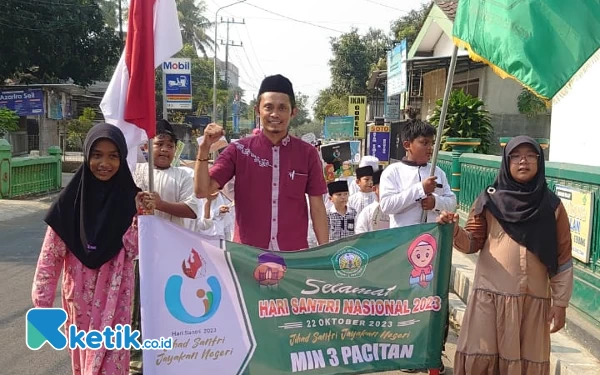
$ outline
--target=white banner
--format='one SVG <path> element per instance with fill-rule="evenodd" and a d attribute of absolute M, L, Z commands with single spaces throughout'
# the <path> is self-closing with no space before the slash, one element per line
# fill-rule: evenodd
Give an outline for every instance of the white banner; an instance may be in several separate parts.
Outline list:
<path fill-rule="evenodd" d="M 224 251 L 219 248 L 219 240 L 209 239 L 154 216 L 139 216 L 141 307 L 143 339 L 173 337 L 173 348 L 169 350 L 147 350 L 143 352 L 144 375 L 215 374 L 232 374 L 241 373 L 252 356 L 254 339 L 247 313 L 238 300 L 242 295 L 236 275 L 229 268 Z"/>

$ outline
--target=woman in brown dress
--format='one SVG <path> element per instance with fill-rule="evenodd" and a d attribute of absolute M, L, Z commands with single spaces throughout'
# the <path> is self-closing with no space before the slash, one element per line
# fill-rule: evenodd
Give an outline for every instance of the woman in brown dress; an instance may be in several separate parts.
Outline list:
<path fill-rule="evenodd" d="M 558 197 L 547 187 L 543 152 L 538 143 L 530 137 L 520 136 L 512 139 L 505 148 L 499 173 L 494 184 L 478 197 L 472 208 L 464 228 L 457 226 L 458 214 L 443 212 L 437 221 L 441 223 L 455 223 L 454 246 L 463 253 L 471 254 L 479 251 L 473 290 L 469 298 L 467 309 L 461 328 L 456 351 L 454 374 L 526 375 L 550 374 L 550 335 L 564 327 L 565 311 L 572 293 L 573 279 L 570 226 L 566 211 Z"/>

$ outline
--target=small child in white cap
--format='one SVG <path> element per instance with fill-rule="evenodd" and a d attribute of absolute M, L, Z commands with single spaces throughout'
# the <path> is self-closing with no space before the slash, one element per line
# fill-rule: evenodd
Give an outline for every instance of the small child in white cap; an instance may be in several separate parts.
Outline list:
<path fill-rule="evenodd" d="M 380 169 L 379 160 L 376 156 L 367 155 L 363 156 L 359 163 L 359 168 L 367 166 L 371 166 L 374 172 Z M 349 188 L 349 195 L 351 196 L 360 191 L 359 184 L 353 183 L 356 177 L 352 176 L 348 178 Z"/>

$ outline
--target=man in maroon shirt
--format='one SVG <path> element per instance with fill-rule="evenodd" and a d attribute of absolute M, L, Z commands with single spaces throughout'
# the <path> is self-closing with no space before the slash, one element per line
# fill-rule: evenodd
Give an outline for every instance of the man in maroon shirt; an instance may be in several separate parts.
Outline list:
<path fill-rule="evenodd" d="M 326 211 L 322 197 L 327 191 L 318 151 L 310 144 L 288 134 L 288 124 L 297 112 L 292 84 L 288 79 L 279 75 L 264 78 L 259 91 L 256 108 L 263 130 L 258 135 L 245 138 L 231 144 L 222 152 L 208 173 L 208 157 L 210 146 L 224 134 L 221 126 L 209 123 L 204 132 L 204 138 L 197 155 L 194 186 L 197 197 L 202 198 L 222 187 L 235 176 L 236 220 L 234 241 L 264 249 L 283 251 L 307 249 L 308 211 L 305 194 L 309 196 L 310 213 L 318 244 L 328 243 L 328 232 Z"/>

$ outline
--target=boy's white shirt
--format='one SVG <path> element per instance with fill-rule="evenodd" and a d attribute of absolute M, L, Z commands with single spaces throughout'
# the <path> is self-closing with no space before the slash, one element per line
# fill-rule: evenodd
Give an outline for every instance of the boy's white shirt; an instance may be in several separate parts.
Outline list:
<path fill-rule="evenodd" d="M 192 209 L 198 218 L 198 203 L 193 191 L 193 177 L 183 168 L 171 167 L 163 170 L 154 168 L 154 190 L 160 195 L 161 199 L 168 202 L 177 203 L 182 202 Z M 148 168 L 148 163 L 138 163 L 133 174 L 134 181 L 138 187 L 144 191 L 149 191 L 148 180 L 149 175 Z M 177 217 L 155 209 L 155 215 L 169 221 L 181 226 L 186 227 L 184 218 Z"/>
<path fill-rule="evenodd" d="M 422 183 L 430 175 L 431 163 L 421 167 L 408 165 L 402 162 L 398 162 L 390 165 L 383 171 L 380 182 L 380 204 L 382 211 L 390 216 L 390 228 L 420 224 L 423 210 L 421 206 L 421 200 L 426 198 Z M 428 211 L 427 222 L 434 223 L 442 210 L 454 212 L 457 205 L 456 196 L 452 192 L 445 173 L 436 165 L 435 174 L 437 178 L 436 183 L 442 184 L 442 188 L 436 188 L 432 195 L 435 197 L 435 205 L 433 210 Z"/>
<path fill-rule="evenodd" d="M 312 224 L 312 220 L 310 214 L 308 216 L 308 228 L 307 239 L 309 248 L 310 248 L 318 246 L 318 243 L 314 229 Z M 308 194 L 305 194 L 308 208 L 310 213 L 310 202 Z M 326 203 L 325 196 L 324 198 L 324 203 Z"/>
<path fill-rule="evenodd" d="M 196 198 L 194 193 L 193 198 L 196 203 L 197 215 L 197 219 L 184 219 L 184 227 L 192 231 L 200 232 L 208 236 L 215 236 L 227 240 L 232 241 L 233 235 L 234 215 L 235 209 L 231 208 L 229 214 L 219 214 L 219 206 L 232 203 L 219 194 L 216 199 L 211 202 L 210 211 L 210 218 L 206 219 L 204 213 L 204 206 L 207 199 L 200 199 Z M 194 176 L 194 169 L 187 167 L 178 167 L 187 173 L 193 180 Z M 230 186 L 229 183 L 225 187 Z"/>
<path fill-rule="evenodd" d="M 233 213 L 234 208 L 230 207 L 230 213 L 220 213 L 220 206 L 229 204 L 230 202 L 224 198 L 220 193 L 211 203 L 210 210 L 210 221 L 213 225 L 210 227 L 205 229 L 199 228 L 204 234 L 212 236 L 217 236 L 231 241 L 230 235 L 233 230 Z M 204 204 L 206 201 L 202 199 L 201 203 L 202 211 L 201 209 L 203 215 Z"/>
<path fill-rule="evenodd" d="M 376 196 L 374 192 L 370 192 L 366 193 L 359 190 L 359 191 L 349 197 L 348 202 L 348 206 L 352 208 L 360 214 L 362 210 L 372 203 L 376 201 Z M 356 183 L 354 184 L 359 186 Z"/>
<path fill-rule="evenodd" d="M 387 229 L 384 224 L 381 228 L 373 226 L 377 215 L 378 223 L 387 222 L 389 228 L 389 222 L 390 220 L 389 215 L 384 214 L 380 207 L 379 201 L 375 201 L 363 209 L 358 216 L 356 220 L 355 234 L 365 233 L 377 230 Z"/>

